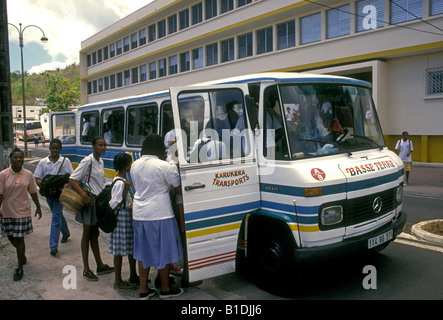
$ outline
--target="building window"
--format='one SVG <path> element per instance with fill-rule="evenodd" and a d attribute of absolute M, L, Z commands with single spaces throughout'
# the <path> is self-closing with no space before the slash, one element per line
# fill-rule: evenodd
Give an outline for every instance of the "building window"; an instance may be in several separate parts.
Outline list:
<path fill-rule="evenodd" d="M 103 60 L 107 60 L 109 58 L 109 54 L 108 47 L 104 47 L 103 50 Z"/>
<path fill-rule="evenodd" d="M 359 32 L 373 29 L 380 28 L 384 26 L 384 0 L 365 0 L 357 2 L 357 19 L 356 17 L 357 26 L 356 30 Z"/>
<path fill-rule="evenodd" d="M 253 2 L 251 1 L 253 0 L 237 0 L 237 7 L 240 7 Z"/>
<path fill-rule="evenodd" d="M 178 62 L 177 55 L 176 55 L 169 57 L 169 73 L 170 75 L 179 73 L 178 72 Z"/>
<path fill-rule="evenodd" d="M 327 38 L 333 38 L 350 34 L 350 5 L 346 5 L 338 8 L 332 9 L 327 11 Z"/>
<path fill-rule="evenodd" d="M 428 96 L 443 95 L 443 67 L 433 67 L 435 68 L 430 68 L 426 69 L 426 95 Z"/>
<path fill-rule="evenodd" d="M 97 56 L 96 52 L 93 52 L 92 55 L 92 65 L 95 65 L 97 62 Z"/>
<path fill-rule="evenodd" d="M 109 90 L 109 76 L 105 76 L 107 77 L 104 77 L 104 89 L 105 91 Z"/>
<path fill-rule="evenodd" d="M 295 20 L 291 20 L 291 21 L 277 25 L 278 49 L 279 50 L 284 49 L 295 46 Z"/>
<path fill-rule="evenodd" d="M 405 22 L 417 19 L 422 17 L 422 11 L 423 7 L 422 0 L 398 0 L 394 1 L 391 1 L 391 23 L 394 24 Z"/>
<path fill-rule="evenodd" d="M 163 77 L 167 75 L 166 70 L 167 72 L 166 67 L 166 59 L 162 59 L 158 61 L 159 65 L 159 71 L 158 75 L 159 77 Z"/>
<path fill-rule="evenodd" d="M 220 6 L 221 12 L 221 13 L 225 13 L 234 9 L 234 6 L 233 1 L 235 0 L 221 0 Z"/>
<path fill-rule="evenodd" d="M 116 87 L 116 78 L 115 74 L 114 74 L 110 76 L 110 89 L 115 89 Z"/>
<path fill-rule="evenodd" d="M 168 34 L 171 34 L 177 32 L 177 15 L 173 15 L 173 16 L 168 17 Z"/>
<path fill-rule="evenodd" d="M 101 77 L 98 81 L 98 92 L 102 92 L 103 90 L 103 80 Z"/>
<path fill-rule="evenodd" d="M 93 83 L 93 93 L 97 93 L 97 80 L 94 80 Z"/>
<path fill-rule="evenodd" d="M 205 16 L 206 20 L 210 19 L 216 16 L 217 16 L 217 1 L 219 0 L 205 0 Z"/>
<path fill-rule="evenodd" d="M 87 67 L 90 67 L 91 65 L 91 60 L 92 62 L 91 57 L 91 55 L 89 55 L 91 54 L 87 55 Z"/>
<path fill-rule="evenodd" d="M 110 43 L 109 49 L 110 53 L 110 57 L 112 58 L 114 57 L 116 53 L 115 49 L 115 45 L 113 42 L 111 45 Z"/>
<path fill-rule="evenodd" d="M 185 72 L 190 70 L 190 54 L 188 50 L 187 52 L 181 53 L 180 56 L 180 72 Z"/>
<path fill-rule="evenodd" d="M 215 43 L 206 46 L 206 65 L 209 66 L 213 65 L 218 64 L 218 45 L 219 44 Z"/>
<path fill-rule="evenodd" d="M 221 50 L 222 54 L 221 61 L 224 62 L 230 61 L 234 60 L 234 38 L 230 38 L 232 39 L 229 39 L 221 41 Z"/>
<path fill-rule="evenodd" d="M 151 62 L 149 65 L 149 79 L 155 79 L 157 76 L 157 66 L 156 62 Z"/>
<path fill-rule="evenodd" d="M 119 40 L 117 42 L 117 49 L 116 54 L 118 55 L 122 54 L 122 42 L 123 41 Z"/>
<path fill-rule="evenodd" d="M 97 52 L 97 61 L 98 63 L 102 62 L 103 58 L 102 48 L 101 50 L 100 48 Z"/>
<path fill-rule="evenodd" d="M 131 71 L 132 79 L 132 84 L 134 84 L 138 83 L 139 79 L 138 74 L 138 67 L 134 67 L 134 69 L 133 67 Z"/>
<path fill-rule="evenodd" d="M 257 54 L 261 54 L 274 51 L 273 50 L 273 30 L 272 26 L 267 28 L 263 29 L 257 31 Z"/>
<path fill-rule="evenodd" d="M 166 36 L 166 21 L 164 20 L 162 20 L 158 22 L 157 25 L 158 31 L 157 29 L 159 39 Z"/>
<path fill-rule="evenodd" d="M 148 41 L 151 42 L 156 40 L 156 29 L 155 25 L 152 25 L 148 27 Z"/>
<path fill-rule="evenodd" d="M 117 87 L 119 88 L 123 86 L 123 76 L 122 72 L 118 72 L 116 76 L 117 76 Z"/>
<path fill-rule="evenodd" d="M 203 48 L 201 47 L 202 48 L 193 49 L 192 52 L 193 65 L 193 69 L 199 69 L 203 67 Z"/>
<path fill-rule="evenodd" d="M 202 3 L 198 3 L 197 5 L 192 6 L 191 10 L 192 12 L 192 25 L 193 25 L 203 22 Z"/>
<path fill-rule="evenodd" d="M 135 33 L 131 35 L 131 49 L 133 49 L 137 48 L 138 44 L 138 37 L 137 33 Z"/>
<path fill-rule="evenodd" d="M 430 15 L 434 15 L 441 14 L 443 13 L 443 2 L 440 0 L 431 0 L 431 2 L 430 7 L 431 5 Z"/>
<path fill-rule="evenodd" d="M 145 43 L 146 45 L 146 29 L 143 29 L 139 31 L 139 38 L 140 46 L 144 45 Z"/>
<path fill-rule="evenodd" d="M 322 14 L 318 13 L 305 17 L 301 18 L 301 44 L 305 44 L 313 42 L 320 41 L 321 39 L 321 15 Z"/>
<path fill-rule="evenodd" d="M 129 37 L 125 37 L 124 40 L 124 52 L 126 52 L 130 50 L 130 37 L 128 36 Z"/>
<path fill-rule="evenodd" d="M 185 9 L 185 10 L 179 12 L 179 24 L 180 30 L 182 30 L 189 27 L 190 23 L 189 18 L 189 9 Z"/>
<path fill-rule="evenodd" d="M 253 51 L 252 38 L 252 33 L 248 33 L 243 35 L 238 36 L 238 57 L 239 59 L 244 58 L 250 56 L 252 56 Z"/>
<path fill-rule="evenodd" d="M 88 82 L 87 89 L 87 93 L 88 95 L 92 94 L 92 82 Z"/>
<path fill-rule="evenodd" d="M 131 84 L 130 70 L 125 70 L 124 73 L 124 85 L 127 86 Z"/>
<path fill-rule="evenodd" d="M 141 66 L 140 67 L 140 82 L 143 82 L 147 80 L 147 66 L 146 64 Z"/>

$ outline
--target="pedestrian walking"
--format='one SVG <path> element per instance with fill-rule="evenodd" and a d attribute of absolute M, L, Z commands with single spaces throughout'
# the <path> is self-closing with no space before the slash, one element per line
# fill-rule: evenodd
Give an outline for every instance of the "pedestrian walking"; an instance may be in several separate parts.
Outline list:
<path fill-rule="evenodd" d="M 114 257 L 115 276 L 114 289 L 123 291 L 128 290 L 134 290 L 139 282 L 139 278 L 136 272 L 136 262 L 133 257 L 134 236 L 133 227 L 132 210 L 128 194 L 131 184 L 130 180 L 126 180 L 126 174 L 130 172 L 132 161 L 132 157 L 126 153 L 119 153 L 114 158 L 114 169 L 118 172 L 114 180 L 111 195 L 111 199 L 109 204 L 112 209 L 118 210 L 117 222 L 116 229 L 110 234 L 109 251 Z M 130 270 L 129 281 L 123 281 L 121 273 L 123 256 L 127 256 Z"/>
<path fill-rule="evenodd" d="M 104 137 L 95 137 L 92 141 L 93 153 L 82 159 L 79 165 L 70 177 L 70 184 L 82 197 L 85 206 L 83 210 L 75 216 L 75 220 L 83 225 L 83 231 L 81 241 L 81 248 L 83 264 L 83 278 L 89 281 L 98 281 L 97 276 L 90 270 L 89 263 L 89 247 L 90 245 L 96 262 L 97 267 L 96 271 L 98 275 L 114 272 L 114 268 L 104 264 L 101 258 L 98 239 L 99 235 L 99 228 L 97 225 L 97 218 L 95 210 L 95 206 L 96 196 L 103 190 L 105 181 L 104 164 L 101 156 L 106 152 L 106 143 Z"/>
<path fill-rule="evenodd" d="M 62 149 L 62 142 L 58 139 L 52 139 L 49 146 L 50 155 L 47 157 L 40 160 L 34 173 L 34 176 L 37 184 L 41 189 L 42 185 L 42 179 L 47 175 L 59 175 L 72 174 L 73 170 L 70 160 L 66 157 L 61 157 L 60 153 Z M 58 197 L 53 198 L 49 197 L 46 197 L 46 201 L 52 213 L 52 218 L 51 223 L 49 240 L 50 254 L 54 257 L 58 252 L 58 248 L 60 233 L 62 234 L 61 243 L 66 243 L 70 235 L 69 227 L 63 214 L 63 206 L 60 202 Z"/>
<path fill-rule="evenodd" d="M 183 293 L 183 289 L 170 286 L 169 280 L 170 264 L 176 263 L 183 257 L 183 253 L 179 230 L 173 211 L 170 198 L 170 187 L 175 188 L 177 193 L 181 193 L 180 180 L 177 167 L 165 161 L 165 149 L 163 138 L 156 134 L 152 134 L 145 139 L 141 152 L 142 157 L 134 162 L 130 171 L 135 192 L 133 203 L 134 235 L 134 258 L 139 261 L 140 287 L 140 299 L 148 299 L 155 294 L 154 290 L 150 289 L 147 284 L 150 267 L 155 267 L 159 273 L 161 281 L 160 299 L 178 296 Z"/>
<path fill-rule="evenodd" d="M 11 163 L 10 167 L 0 172 L 0 219 L 2 230 L 16 250 L 17 256 L 17 267 L 14 272 L 13 279 L 15 282 L 23 278 L 23 266 L 28 261 L 25 254 L 26 248 L 24 237 L 26 235 L 32 233 L 33 230 L 31 214 L 31 205 L 28 194 L 29 193 L 36 207 L 35 216 L 41 219 L 42 213 L 37 192 L 37 186 L 32 173 L 23 167 L 24 159 L 24 152 L 16 147 L 10 155 L 10 159 Z"/>
<path fill-rule="evenodd" d="M 412 157 L 411 155 L 414 150 L 413 147 L 412 141 L 409 140 L 409 135 L 407 131 L 403 131 L 405 132 L 402 132 L 402 139 L 400 139 L 397 143 L 395 147 L 396 152 L 397 151 L 400 158 L 403 162 L 404 166 L 403 171 L 405 178 L 404 184 L 407 185 L 409 184 L 409 177 L 410 173 L 413 169 Z"/>

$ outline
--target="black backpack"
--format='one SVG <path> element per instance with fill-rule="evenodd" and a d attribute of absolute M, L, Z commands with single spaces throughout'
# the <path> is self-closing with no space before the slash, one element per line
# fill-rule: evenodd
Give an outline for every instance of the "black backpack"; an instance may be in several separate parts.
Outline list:
<path fill-rule="evenodd" d="M 113 232 L 116 227 L 117 223 L 117 217 L 119 213 L 121 207 L 125 202 L 125 197 L 122 201 L 115 209 L 112 209 L 109 204 L 112 196 L 112 189 L 115 183 L 120 180 L 124 182 L 124 179 L 118 178 L 113 181 L 111 185 L 106 185 L 104 189 L 97 195 L 95 204 L 96 206 L 97 226 L 105 233 L 109 233 Z"/>

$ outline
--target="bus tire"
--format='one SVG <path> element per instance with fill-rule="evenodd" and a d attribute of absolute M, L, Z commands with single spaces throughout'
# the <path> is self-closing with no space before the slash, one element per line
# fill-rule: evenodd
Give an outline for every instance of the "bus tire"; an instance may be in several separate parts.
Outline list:
<path fill-rule="evenodd" d="M 270 227 L 266 227 L 256 231 L 251 235 L 251 239 L 248 243 L 248 249 L 250 253 L 250 260 L 249 266 L 256 284 L 260 288 L 271 293 L 282 296 L 287 296 L 291 294 L 291 289 L 294 289 L 295 281 L 298 277 L 298 269 L 292 254 L 294 249 L 291 239 L 280 228 Z"/>

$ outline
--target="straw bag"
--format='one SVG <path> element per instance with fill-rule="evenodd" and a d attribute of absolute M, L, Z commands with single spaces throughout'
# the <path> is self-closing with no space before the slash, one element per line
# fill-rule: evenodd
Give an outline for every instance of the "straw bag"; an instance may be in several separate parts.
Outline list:
<path fill-rule="evenodd" d="M 64 186 L 64 187 L 60 196 L 59 200 L 65 208 L 72 212 L 76 214 L 80 213 L 84 207 L 83 199 L 81 195 L 72 187 L 70 183 L 69 183 Z M 92 161 L 91 161 L 88 179 L 88 184 L 89 184 L 91 172 L 92 170 Z M 79 186 L 83 188 L 82 184 Z"/>
<path fill-rule="evenodd" d="M 83 199 L 81 195 L 80 195 L 69 183 L 65 185 L 59 198 L 59 200 L 65 208 L 74 213 L 77 214 L 81 212 L 84 206 Z"/>

